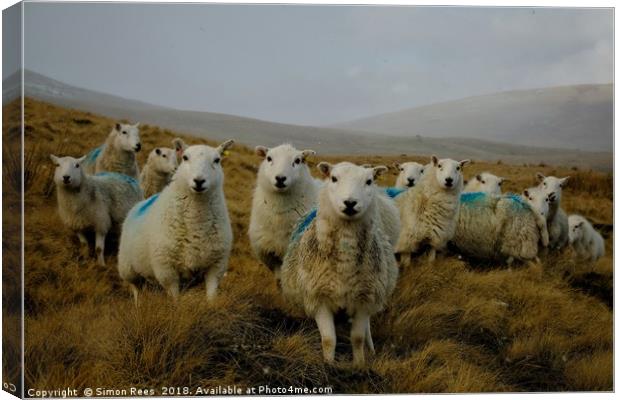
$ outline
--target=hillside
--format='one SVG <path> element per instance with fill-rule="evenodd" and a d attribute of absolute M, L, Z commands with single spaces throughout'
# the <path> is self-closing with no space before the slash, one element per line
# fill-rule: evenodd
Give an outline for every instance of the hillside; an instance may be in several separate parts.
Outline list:
<path fill-rule="evenodd" d="M 374 127 L 362 125 L 353 129 L 338 129 L 282 124 L 225 114 L 176 110 L 75 87 L 30 71 L 25 71 L 25 92 L 27 96 L 61 106 L 105 115 L 114 118 L 138 121 L 189 134 L 219 140 L 232 137 L 249 146 L 262 145 L 273 145 L 292 140 L 300 147 L 312 148 L 323 154 L 366 154 L 370 153 L 390 155 L 411 154 L 437 154 L 444 157 L 461 158 L 469 157 L 481 160 L 531 164 L 568 165 L 610 171 L 612 167 L 612 155 L 611 151 L 601 152 L 569 151 L 541 147 L 544 143 L 543 139 L 529 147 L 520 145 L 512 136 L 494 141 L 468 138 L 461 132 L 453 132 L 454 138 L 435 138 L 423 132 L 422 137 L 403 137 L 373 134 L 364 131 L 373 131 Z M 18 76 L 14 75 L 4 82 L 3 100 L 9 100 L 17 95 Z M 434 121 L 431 125 L 441 126 L 442 121 Z"/>
<path fill-rule="evenodd" d="M 511 179 L 506 189 L 517 193 L 534 183 L 535 172 L 572 177 L 561 201 L 566 212 L 583 214 L 604 230 L 607 255 L 595 264 L 576 263 L 570 252 L 543 257 L 541 261 L 511 267 L 446 256 L 431 267 L 421 261 L 401 272 L 397 288 L 388 308 L 371 319 L 377 353 L 365 369 L 352 369 L 349 325 L 345 317 L 338 321 L 336 363 L 329 366 L 322 361 L 320 339 L 314 322 L 295 312 L 281 299 L 273 275 L 253 257 L 247 237 L 252 191 L 260 159 L 249 148 L 237 144 L 223 161 L 226 198 L 235 238 L 227 275 L 222 279 L 219 296 L 213 304 L 205 303 L 203 286 L 185 289 L 176 305 L 157 287 L 146 287 L 138 311 L 116 273 L 115 237 L 106 245 L 106 267 L 97 266 L 93 257 L 80 257 L 77 240 L 58 220 L 49 153 L 77 156 L 102 143 L 115 120 L 104 116 L 68 109 L 27 98 L 25 105 L 25 250 L 25 338 L 26 388 L 115 388 L 154 388 L 160 396 L 162 387 L 214 388 L 219 385 L 330 388 L 335 393 L 394 393 L 564 391 L 613 391 L 613 180 L 610 174 L 566 167 L 531 166 L 476 162 L 465 169 L 467 179 L 484 169 Z M 21 137 L 19 105 L 15 102 L 3 107 L 3 168 L 5 228 L 19 224 L 20 153 L 9 143 Z M 20 295 L 19 235 L 3 236 L 4 259 L 5 357 L 16 357 L 19 302 L 6 302 Z M 139 154 L 140 164 L 154 146 L 167 146 L 180 133 L 149 124 L 141 127 L 144 151 Z M 308 161 L 313 172 L 321 160 L 379 164 L 422 158 L 372 155 L 316 156 Z M 396 177 L 393 172 L 380 179 L 380 185 L 392 185 Z M 188 143 L 204 142 L 197 137 L 183 136 Z M 12 377 L 13 370 L 5 370 L 5 377 Z"/>
<path fill-rule="evenodd" d="M 378 115 L 334 125 L 333 127 L 399 136 L 410 137 L 416 135 L 433 138 L 465 137 L 510 143 L 519 145 L 595 151 L 611 151 L 613 140 L 613 85 L 579 85 L 507 92 L 466 98 Z"/>

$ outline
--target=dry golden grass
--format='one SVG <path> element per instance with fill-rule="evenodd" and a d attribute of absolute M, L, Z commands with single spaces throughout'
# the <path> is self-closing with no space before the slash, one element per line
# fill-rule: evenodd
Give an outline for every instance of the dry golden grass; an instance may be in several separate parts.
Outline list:
<path fill-rule="evenodd" d="M 106 268 L 79 256 L 76 240 L 59 222 L 52 182 L 53 167 L 48 160 L 48 153 L 78 156 L 102 142 L 114 121 L 100 116 L 26 100 L 26 153 L 32 169 L 26 197 L 25 296 L 26 388 L 74 387 L 79 388 L 99 386 L 111 388 L 214 385 L 331 386 L 336 393 L 535 391 L 568 390 L 612 390 L 612 211 L 612 176 L 594 172 L 551 167 L 521 166 L 476 162 L 465 171 L 469 177 L 485 169 L 511 179 L 506 189 L 518 192 L 535 183 L 535 172 L 573 177 L 563 199 L 566 211 L 582 213 L 606 230 L 607 255 L 593 266 L 575 263 L 568 253 L 510 269 L 503 266 L 473 264 L 448 256 L 432 267 L 420 265 L 402 272 L 397 290 L 387 310 L 372 319 L 377 353 L 365 370 L 353 370 L 346 318 L 338 323 L 337 363 L 332 366 L 322 363 L 319 336 L 313 321 L 288 313 L 272 276 L 251 254 L 247 234 L 252 190 L 259 160 L 250 150 L 238 144 L 224 163 L 226 178 L 225 190 L 236 240 L 228 272 L 221 284 L 220 297 L 212 304 L 206 304 L 201 286 L 187 289 L 176 306 L 158 288 L 150 287 L 142 298 L 138 313 L 133 307 L 129 293 L 122 285 L 115 270 L 114 239 L 109 240 Z M 140 153 L 140 163 L 154 146 L 168 146 L 177 133 L 146 125 L 141 128 L 144 152 Z M 4 107 L 4 139 L 19 134 L 19 115 L 16 103 Z M 319 157 L 312 161 L 347 159 L 358 163 L 390 164 L 406 157 Z M 16 277 L 5 276 L 5 298 L 9 300 L 18 294 L 6 284 Z M 19 205 L 5 198 L 3 204 L 5 216 Z M 5 250 L 12 247 L 12 257 L 18 257 L 18 243 L 4 241 Z M 7 165 L 3 170 L 5 183 L 15 179 Z M 382 178 L 383 185 L 393 184 L 395 173 Z M 184 137 L 189 144 L 199 142 L 197 138 Z"/>

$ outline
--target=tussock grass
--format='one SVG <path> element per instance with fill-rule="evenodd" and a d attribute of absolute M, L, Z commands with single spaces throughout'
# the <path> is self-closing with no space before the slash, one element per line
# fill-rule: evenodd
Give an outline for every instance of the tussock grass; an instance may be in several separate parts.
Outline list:
<path fill-rule="evenodd" d="M 138 387 L 241 385 L 331 387 L 337 393 L 540 391 L 563 390 L 612 390 L 612 230 L 606 231 L 607 256 L 592 265 L 575 263 L 569 253 L 544 257 L 541 262 L 512 267 L 463 261 L 449 255 L 432 267 L 421 263 L 401 272 L 397 289 L 388 308 L 373 319 L 372 324 L 377 353 L 363 370 L 352 369 L 347 318 L 339 319 L 336 364 L 327 366 L 322 360 L 319 334 L 313 322 L 292 311 L 279 295 L 272 274 L 252 256 L 247 235 L 252 190 L 259 161 L 250 149 L 237 145 L 223 164 L 226 177 L 225 190 L 235 238 L 229 271 L 222 281 L 219 298 L 212 304 L 206 304 L 202 284 L 185 290 L 176 305 L 158 288 L 147 286 L 141 296 L 138 312 L 133 307 L 130 294 L 117 277 L 115 251 L 117 238 L 111 237 L 106 253 L 107 267 L 98 267 L 92 257 L 80 257 L 76 241 L 59 222 L 51 181 L 53 167 L 48 160 L 49 152 L 80 156 L 103 141 L 114 121 L 97 115 L 61 108 L 29 99 L 26 103 L 26 151 L 37 166 L 26 200 L 26 387 Z M 486 170 L 510 179 L 506 190 L 517 192 L 535 183 L 535 172 L 572 177 L 563 200 L 567 212 L 579 212 L 601 225 L 612 226 L 612 176 L 595 172 L 543 166 L 535 167 L 476 162 L 466 170 L 467 178 Z M 153 146 L 170 146 L 170 139 L 181 134 L 146 125 L 141 128 L 144 150 L 139 156 L 141 164 Z M 387 164 L 408 159 L 426 162 L 427 157 L 319 156 L 310 161 L 347 159 L 357 163 Z M 14 135 L 18 119 L 5 118 L 4 138 Z M 3 246 L 18 256 L 18 245 L 4 237 Z M 5 216 L 19 204 L 4 201 Z M 396 174 L 386 175 L 380 184 L 393 184 Z M 5 106 L 5 116 L 14 113 L 16 104 Z M 15 172 L 5 163 L 4 178 Z M 199 143 L 197 138 L 183 137 L 189 143 Z"/>

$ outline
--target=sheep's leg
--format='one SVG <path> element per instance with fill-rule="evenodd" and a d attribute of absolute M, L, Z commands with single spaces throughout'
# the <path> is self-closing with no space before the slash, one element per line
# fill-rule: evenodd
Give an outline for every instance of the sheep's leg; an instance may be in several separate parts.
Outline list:
<path fill-rule="evenodd" d="M 315 318 L 320 334 L 324 360 L 329 363 L 334 362 L 335 357 L 336 337 L 336 333 L 333 314 L 326 305 L 321 305 L 315 314 Z"/>
<path fill-rule="evenodd" d="M 368 322 L 366 328 L 365 340 L 370 354 L 373 355 L 375 354 L 375 350 L 373 341 L 371 333 L 370 319 L 368 319 Z"/>
<path fill-rule="evenodd" d="M 98 264 L 102 266 L 105 266 L 104 256 L 104 252 L 105 240 L 106 233 L 98 232 L 96 232 L 95 246 L 95 250 L 97 257 Z"/>
<path fill-rule="evenodd" d="M 353 319 L 351 330 L 351 340 L 353 352 L 353 362 L 354 366 L 359 367 L 363 366 L 365 362 L 364 345 L 366 340 L 367 332 L 369 331 L 368 327 L 369 323 L 369 316 L 367 312 L 358 310 Z"/>
<path fill-rule="evenodd" d="M 206 297 L 209 302 L 214 299 L 216 295 L 219 284 L 219 276 L 218 269 L 212 266 L 205 274 L 205 279 Z"/>
<path fill-rule="evenodd" d="M 396 259 L 399 265 L 403 268 L 407 268 L 410 266 L 411 262 L 412 254 L 408 252 L 401 252 L 395 254 Z"/>
<path fill-rule="evenodd" d="M 89 248 L 87 239 L 83 232 L 79 231 L 81 232 L 77 232 L 77 236 L 79 240 L 80 244 L 80 252 L 83 257 L 87 258 L 89 254 Z"/>
<path fill-rule="evenodd" d="M 428 263 L 430 264 L 434 263 L 436 259 L 437 251 L 434 247 L 431 247 L 429 251 L 428 252 Z"/>
<path fill-rule="evenodd" d="M 514 261 L 514 257 L 513 256 L 509 256 L 511 257 L 508 257 L 507 262 L 506 260 L 507 266 L 511 266 L 512 265 Z"/>
<path fill-rule="evenodd" d="M 178 273 L 174 270 L 168 269 L 164 266 L 160 264 L 161 265 L 154 265 L 153 268 L 157 280 L 160 284 L 166 291 L 175 303 L 178 299 L 180 290 L 179 287 L 180 281 Z"/>
<path fill-rule="evenodd" d="M 136 285 L 132 283 L 129 283 L 129 286 L 132 293 L 135 307 L 138 308 L 138 297 L 139 291 Z"/>

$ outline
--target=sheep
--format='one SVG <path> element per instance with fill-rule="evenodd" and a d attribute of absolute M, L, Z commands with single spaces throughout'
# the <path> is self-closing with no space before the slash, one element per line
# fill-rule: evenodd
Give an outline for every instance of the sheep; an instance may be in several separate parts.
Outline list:
<path fill-rule="evenodd" d="M 575 251 L 578 257 L 578 258 L 592 262 L 596 261 L 605 255 L 605 245 L 604 240 L 600 233 L 596 231 L 587 219 L 579 215 L 571 215 L 568 217 L 569 231 L 569 243 Z"/>
<path fill-rule="evenodd" d="M 312 150 L 298 150 L 289 144 L 283 144 L 270 149 L 261 145 L 255 148 L 255 153 L 263 158 L 258 171 L 256 186 L 254 190 L 250 221 L 248 232 L 251 246 L 257 258 L 271 270 L 278 279 L 283 258 L 287 248 L 290 236 L 298 220 L 317 204 L 320 182 L 312 177 L 306 162 L 308 157 L 316 153 Z"/>
<path fill-rule="evenodd" d="M 399 172 L 395 185 L 396 188 L 405 189 L 415 186 L 416 182 L 418 182 L 422 176 L 425 170 L 425 165 L 420 164 L 416 162 L 405 162 L 401 164 L 397 163 L 393 164 Z"/>
<path fill-rule="evenodd" d="M 455 161 L 450 159 L 438 159 L 434 154 L 431 158 L 432 168 L 426 171 L 420 183 L 396 198 L 396 202 L 400 211 L 402 227 L 395 251 L 397 258 L 404 267 L 409 265 L 412 255 L 420 250 L 426 245 L 430 246 L 428 260 L 433 263 L 437 251 L 443 251 L 454 234 L 459 210 L 459 198 L 463 185 L 462 169 L 470 160 Z"/>
<path fill-rule="evenodd" d="M 548 204 L 544 192 L 535 188 L 524 190 L 523 197 L 512 194 L 498 196 L 480 192 L 462 193 L 459 214 L 453 242 L 461 252 L 480 259 L 497 260 L 505 261 L 509 266 L 516 259 L 521 261 L 536 260 L 539 252 L 539 244 L 546 248 L 549 241 L 547 230 L 546 217 Z"/>
<path fill-rule="evenodd" d="M 332 166 L 324 161 L 317 166 L 327 181 L 320 190 L 318 209 L 312 212 L 298 224 L 284 258 L 281 274 L 282 295 L 292 304 L 303 309 L 308 316 L 315 319 L 321 336 L 323 355 L 325 362 L 334 362 L 336 341 L 334 314 L 343 308 L 352 318 L 351 337 L 354 365 L 359 366 L 365 363 L 364 343 L 372 354 L 374 349 L 370 328 L 370 317 L 384 308 L 396 285 L 398 269 L 388 235 L 382 230 L 377 203 L 378 192 L 374 185 L 376 177 L 388 169 L 383 166 L 367 168 L 344 162 Z"/>
<path fill-rule="evenodd" d="M 537 178 L 539 181 L 539 187 L 546 192 L 549 197 L 549 214 L 547 220 L 549 235 L 549 248 L 553 250 L 560 250 L 568 244 L 568 219 L 566 214 L 561 207 L 562 189 L 567 183 L 569 177 L 559 178 L 551 176 L 547 177 L 541 173 L 537 173 Z"/>
<path fill-rule="evenodd" d="M 502 184 L 508 180 L 502 177 L 499 177 L 488 172 L 482 172 L 467 182 L 463 190 L 464 193 L 473 192 L 482 192 L 495 195 L 502 195 Z"/>
<path fill-rule="evenodd" d="M 222 153 L 234 143 L 229 140 L 214 148 L 204 145 L 189 146 L 183 151 L 182 160 L 170 183 L 162 191 L 137 204 L 130 210 L 122 228 L 118 256 L 118 271 L 122 280 L 130 285 L 136 307 L 138 303 L 138 289 L 136 285 L 141 278 L 157 281 L 176 302 L 181 278 L 191 278 L 199 274 L 204 275 L 207 300 L 211 300 L 215 297 L 220 280 L 227 269 L 233 236 L 223 190 L 223 172 L 221 166 Z"/>
<path fill-rule="evenodd" d="M 139 122 L 133 125 L 127 124 L 116 123 L 109 135 L 104 144 L 92 150 L 86 155 L 84 168 L 87 173 L 92 174 L 106 171 L 124 174 L 133 178 L 138 179 L 139 175 L 139 170 L 135 154 L 141 150 L 141 145 L 139 131 Z"/>
<path fill-rule="evenodd" d="M 140 184 L 144 193 L 145 199 L 156 193 L 160 192 L 165 186 L 169 184 L 172 176 L 177 167 L 177 153 L 176 149 L 167 148 L 157 148 L 151 151 L 140 175 Z"/>
<path fill-rule="evenodd" d="M 95 230 L 95 251 L 99 265 L 105 265 L 104 256 L 105 238 L 110 229 L 121 224 L 129 210 L 134 204 L 143 199 L 142 192 L 136 180 L 125 175 L 114 173 L 102 173 L 94 175 L 87 175 L 82 166 L 85 158 L 59 157 L 51 154 L 50 158 L 56 166 L 54 176 L 57 193 L 58 213 L 63 223 L 77 235 L 83 252 L 88 253 L 88 243 L 84 231 Z"/>

